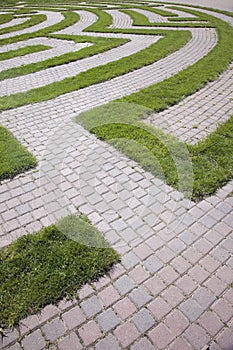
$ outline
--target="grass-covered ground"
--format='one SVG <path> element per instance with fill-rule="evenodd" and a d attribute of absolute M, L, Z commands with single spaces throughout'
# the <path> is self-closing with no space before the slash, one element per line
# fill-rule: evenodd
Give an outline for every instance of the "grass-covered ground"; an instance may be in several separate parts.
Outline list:
<path fill-rule="evenodd" d="M 109 270 L 119 259 L 118 253 L 111 248 L 100 233 L 83 217 L 78 217 L 73 215 L 61 220 L 58 224 L 46 228 L 35 234 L 28 235 L 20 238 L 5 249 L 0 250 L 0 262 L 1 266 L 0 273 L 0 327 L 4 329 L 12 325 L 17 324 L 20 320 L 29 315 L 37 312 L 46 305 L 52 303 L 56 303 L 64 297 L 77 297 L 76 292 L 81 286 L 97 279 Z"/>
<path fill-rule="evenodd" d="M 20 144 L 6 128 L 0 126 L 0 180 L 8 178 L 12 178 L 18 174 L 28 170 L 36 166 L 37 162 L 35 158 Z"/>

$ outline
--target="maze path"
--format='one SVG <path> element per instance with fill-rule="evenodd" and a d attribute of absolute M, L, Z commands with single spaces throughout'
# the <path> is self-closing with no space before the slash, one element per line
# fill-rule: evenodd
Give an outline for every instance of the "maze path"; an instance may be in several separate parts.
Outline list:
<path fill-rule="evenodd" d="M 12 350 L 11 344 L 20 349 L 19 341 L 24 349 L 31 348 L 34 341 L 43 343 L 47 327 L 57 331 L 52 325 L 54 320 L 59 323 L 62 334 L 57 334 L 59 347 L 76 345 L 86 349 L 93 349 L 94 343 L 88 343 L 80 329 L 76 316 L 82 314 L 81 326 L 95 326 L 88 334 L 93 333 L 101 325 L 104 335 L 96 334 L 96 349 L 129 347 L 133 343 L 131 350 L 157 348 L 166 350 L 195 349 L 200 350 L 211 342 L 210 349 L 226 350 L 232 343 L 232 294 L 228 286 L 233 266 L 231 255 L 232 236 L 231 219 L 233 182 L 229 183 L 215 195 L 205 199 L 198 204 L 183 199 L 181 194 L 144 171 L 133 162 L 120 154 L 113 148 L 100 141 L 71 120 L 78 113 L 155 83 L 155 65 L 151 65 L 107 82 L 61 96 L 56 99 L 3 112 L 0 119 L 41 161 L 44 157 L 44 166 L 41 179 L 37 170 L 4 182 L 0 187 L 2 231 L 1 246 L 8 244 L 17 237 L 49 224 L 47 214 L 51 213 L 52 220 L 75 211 L 78 206 L 122 254 L 122 262 L 112 274 L 99 282 L 85 287 L 79 294 L 84 303 L 79 307 L 63 301 L 58 308 L 50 305 L 44 312 L 47 317 L 38 319 L 35 315 L 33 321 L 25 320 L 20 330 L 13 330 L 3 341 L 3 347 Z M 199 49 L 203 31 L 195 28 L 192 32 L 197 44 L 187 52 L 190 43 L 180 51 L 168 57 L 173 62 L 172 71 L 176 69 L 183 56 L 184 64 L 202 57 L 203 51 Z M 216 35 L 213 29 L 208 30 L 206 36 L 206 55 L 216 43 Z M 116 325 L 108 327 L 112 319 L 106 318 L 106 310 L 110 311 Z M 61 168 L 56 166 L 62 164 L 64 148 L 69 152 Z M 93 313 L 91 323 L 87 310 L 93 304 Z M 225 81 L 225 72 L 216 82 L 217 86 Z M 57 207 L 54 198 L 62 198 L 62 207 Z M 159 80 L 167 78 L 166 66 Z M 122 312 L 129 312 L 127 321 Z M 101 317 L 106 319 L 106 325 L 100 322 Z M 43 198 L 44 188 L 48 194 Z M 56 340 L 52 346 L 58 346 Z M 166 230 L 167 225 L 173 230 Z M 195 58 L 193 52 L 198 51 Z"/>
<path fill-rule="evenodd" d="M 3 24 L 0 25 L 0 29 L 8 27 L 10 27 L 21 24 L 27 21 L 30 18 L 26 18 L 26 17 L 24 18 L 15 18 L 11 21 L 7 23 Z"/>
<path fill-rule="evenodd" d="M 154 22 L 159 22 L 164 23 L 169 22 L 167 18 L 159 15 L 155 13 L 145 10 L 139 9 L 135 9 L 135 11 L 147 17 L 149 21 L 149 22 L 153 23 Z"/>

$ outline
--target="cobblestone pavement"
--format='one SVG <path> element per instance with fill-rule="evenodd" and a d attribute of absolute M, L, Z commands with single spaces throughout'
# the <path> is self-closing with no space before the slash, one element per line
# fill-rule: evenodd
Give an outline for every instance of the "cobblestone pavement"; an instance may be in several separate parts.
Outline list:
<path fill-rule="evenodd" d="M 61 96 L 56 99 L 3 112 L 0 116 L 0 122 L 10 130 L 39 160 L 38 168 L 0 184 L 0 220 L 1 224 L 0 247 L 6 246 L 19 237 L 28 233 L 34 232 L 68 214 L 79 211 L 87 215 L 91 221 L 105 236 L 122 257 L 122 262 L 97 282 L 86 285 L 77 292 L 77 300 L 71 301 L 63 300 L 57 305 L 48 305 L 39 313 L 21 321 L 19 327 L 9 330 L 0 341 L 0 348 L 11 350 L 75 350 L 79 349 L 186 350 L 225 350 L 233 350 L 233 289 L 229 287 L 233 280 L 233 239 L 232 232 L 233 182 L 229 182 L 215 194 L 197 203 L 183 197 L 181 192 L 175 190 L 139 167 L 136 163 L 90 134 L 73 120 L 78 113 L 114 100 L 165 79 L 196 62 L 208 53 L 218 43 L 215 29 L 191 28 L 192 40 L 181 49 L 160 61 L 109 81 Z M 155 115 L 146 121 L 175 135 L 189 143 L 195 143 L 215 129 L 217 124 L 226 121 L 232 113 L 232 65 L 215 82 L 207 84 L 203 89 L 166 111 Z M 85 10 L 78 11 L 81 16 L 80 22 L 62 32 L 76 35 L 97 20 L 96 16 Z M 128 16 L 117 10 L 109 10 L 114 19 L 113 26 L 130 26 Z M 134 45 L 135 35 L 119 35 L 131 39 L 130 43 L 118 48 L 119 56 L 111 59 L 119 59 L 127 47 Z M 138 42 L 142 48 L 155 42 L 153 37 L 142 36 Z M 45 11 L 49 22 L 62 20 L 58 12 Z M 89 35 L 111 37 L 112 33 L 83 33 Z M 215 15 L 232 23 L 232 18 L 219 14 Z M 197 128 L 193 123 L 194 115 Z"/>

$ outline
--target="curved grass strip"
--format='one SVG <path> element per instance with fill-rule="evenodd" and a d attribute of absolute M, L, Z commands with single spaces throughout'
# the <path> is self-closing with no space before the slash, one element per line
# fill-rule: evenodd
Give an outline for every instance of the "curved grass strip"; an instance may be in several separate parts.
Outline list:
<path fill-rule="evenodd" d="M 135 26 L 139 26 L 160 27 L 189 27 L 194 28 L 207 27 L 211 27 L 211 24 L 207 23 L 179 23 L 178 21 L 174 23 L 170 22 L 150 22 L 147 17 L 142 14 L 132 10 L 123 10 L 121 11 L 127 14 L 132 18 L 134 27 Z M 206 20 L 204 16 L 198 16 L 198 21 L 201 22 L 203 21 L 206 22 Z M 191 22 L 190 18 L 189 21 Z"/>
<path fill-rule="evenodd" d="M 0 181 L 8 178 L 12 178 L 17 175 L 30 169 L 35 167 L 37 163 L 36 159 L 20 144 L 8 130 L 1 126 L 0 127 Z"/>
<path fill-rule="evenodd" d="M 137 105 L 131 104 L 123 104 L 123 110 L 121 110 L 121 104 L 118 108 L 116 103 L 111 103 L 80 114 L 77 118 L 77 122 L 93 133 L 100 139 L 111 144 L 129 157 L 137 162 L 141 167 L 150 172 L 155 176 L 160 178 L 173 187 L 180 191 L 180 168 L 178 173 L 173 158 L 174 155 L 179 158 L 184 167 L 182 174 L 184 177 L 182 187 L 184 195 L 190 193 L 190 188 L 192 182 L 189 176 L 193 176 L 187 170 L 186 157 L 183 150 L 188 149 L 190 157 L 192 163 L 194 180 L 192 192 L 192 200 L 198 201 L 209 195 L 215 193 L 218 188 L 221 187 L 233 178 L 233 117 L 211 134 L 204 140 L 193 146 L 186 145 L 178 140 L 174 137 L 143 123 L 140 120 L 147 117 L 148 112 L 140 113 L 141 112 Z"/>
<path fill-rule="evenodd" d="M 12 68 L 4 71 L 0 72 L 0 81 L 6 79 L 13 78 L 24 75 L 34 73 L 38 71 L 68 63 L 92 56 L 99 53 L 106 51 L 124 44 L 128 41 L 127 39 L 113 38 L 101 38 L 83 36 L 67 35 L 47 35 L 49 37 L 66 40 L 71 40 L 76 43 L 80 43 L 89 42 L 94 44 L 94 45 L 80 50 L 76 52 L 71 52 L 39 62 L 30 64 L 24 66 Z"/>
<path fill-rule="evenodd" d="M 19 35 L 17 35 L 13 37 L 2 39 L 0 39 L 0 45 L 5 45 L 29 39 L 37 37 L 46 36 L 51 33 L 61 30 L 76 23 L 79 19 L 79 15 L 73 12 L 68 11 L 66 12 L 61 12 L 64 16 L 64 20 L 58 23 L 48 27 L 42 29 L 32 33 L 28 33 Z"/>
<path fill-rule="evenodd" d="M 114 263 L 119 262 L 120 258 L 117 252 L 112 249 L 99 231 L 98 231 L 89 223 L 85 217 L 78 217 L 73 215 L 65 218 L 56 224 L 42 230 L 37 233 L 24 236 L 15 241 L 7 248 L 0 250 L 0 261 L 1 265 L 0 276 L 0 301 L 1 305 L 0 316 L 0 328 L 6 328 L 18 324 L 19 321 L 27 316 L 38 312 L 45 306 L 51 303 L 56 303 L 65 297 L 77 297 L 76 291 L 87 283 L 93 282 L 110 270 Z"/>
<path fill-rule="evenodd" d="M 15 57 L 24 56 L 28 54 L 33 53 L 39 52 L 50 49 L 51 48 L 50 46 L 42 45 L 31 45 L 33 46 L 29 46 L 22 48 L 20 48 L 16 50 L 11 50 L 6 52 L 0 53 L 0 61 L 3 60 L 7 60 Z"/>
<path fill-rule="evenodd" d="M 178 3 L 175 5 L 181 6 L 181 5 L 185 7 L 189 7 L 193 8 L 202 9 L 210 11 L 215 12 L 226 15 L 232 17 L 233 17 L 233 12 L 228 11 L 224 10 L 216 9 L 208 7 L 200 6 L 196 5 L 182 4 Z M 176 9 L 176 7 L 174 6 L 170 6 L 167 8 L 174 9 L 172 8 Z M 176 4 L 174 3 L 168 3 L 174 5 Z"/>
<path fill-rule="evenodd" d="M 105 81 L 150 64 L 176 51 L 187 43 L 191 36 L 190 32 L 183 31 L 178 33 L 177 31 L 158 31 L 155 33 L 165 35 L 165 37 L 161 39 L 156 43 L 145 49 L 135 54 L 107 64 L 103 66 L 96 67 L 81 73 L 74 77 L 65 79 L 40 88 L 30 90 L 24 93 L 20 93 L 0 98 L 0 110 L 4 110 L 21 106 L 26 104 L 44 101 L 54 98 L 62 94 L 87 87 L 91 85 Z"/>
<path fill-rule="evenodd" d="M 12 20 L 14 18 L 13 14 L 1 14 L 0 17 L 0 25 L 5 24 Z"/>
<path fill-rule="evenodd" d="M 13 32 L 16 31 L 23 30 L 21 29 L 29 28 L 45 21 L 47 17 L 46 16 L 46 15 L 41 14 L 39 15 L 32 15 L 30 19 L 25 22 L 21 24 L 10 27 L 7 27 L 0 30 L 0 35 Z"/>

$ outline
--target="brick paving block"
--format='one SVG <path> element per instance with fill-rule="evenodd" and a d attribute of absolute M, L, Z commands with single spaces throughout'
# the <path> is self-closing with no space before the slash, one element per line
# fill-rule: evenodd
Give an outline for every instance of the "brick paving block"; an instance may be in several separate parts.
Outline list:
<path fill-rule="evenodd" d="M 125 273 L 125 269 L 121 264 L 117 264 L 116 266 L 115 264 L 109 273 L 110 278 L 114 280 L 118 278 L 124 274 Z"/>
<path fill-rule="evenodd" d="M 142 243 L 133 250 L 136 255 L 142 260 L 143 260 L 150 256 L 153 252 L 149 246 L 145 243 L 144 242 Z"/>
<path fill-rule="evenodd" d="M 215 300 L 216 299 L 214 295 L 206 288 L 204 287 L 200 287 L 194 292 L 192 297 L 198 302 L 201 307 L 206 308 L 204 307 L 209 307 Z"/>
<path fill-rule="evenodd" d="M 232 283 L 233 281 L 233 272 L 231 268 L 227 266 L 224 266 L 219 269 L 218 270 L 216 274 L 217 277 L 221 280 L 227 283 L 228 284 Z"/>
<path fill-rule="evenodd" d="M 168 328 L 162 323 L 161 323 L 148 333 L 148 335 L 153 344 L 159 349 L 162 350 L 166 348 L 166 346 L 174 340 L 174 337 Z"/>
<path fill-rule="evenodd" d="M 148 272 L 141 266 L 140 265 L 136 267 L 131 271 L 129 273 L 129 277 L 133 279 L 137 284 L 140 284 L 146 280 L 150 276 Z"/>
<path fill-rule="evenodd" d="M 86 318 L 79 306 L 77 306 L 66 312 L 62 315 L 62 318 L 67 326 L 69 330 L 73 330 L 72 329 L 77 327 L 82 324 L 85 320 Z"/>
<path fill-rule="evenodd" d="M 215 296 L 219 296 L 227 287 L 227 284 L 222 282 L 220 279 L 215 276 L 213 276 L 205 282 L 205 286 L 212 291 Z"/>
<path fill-rule="evenodd" d="M 101 337 L 101 335 L 102 335 L 99 327 L 95 321 L 92 320 L 83 326 L 78 330 L 79 334 L 82 339 L 85 346 L 91 345 L 93 343 Z"/>
<path fill-rule="evenodd" d="M 139 259 L 133 252 L 130 252 L 128 253 L 122 257 L 122 263 L 127 270 L 129 270 L 134 267 L 138 264 L 140 260 Z"/>
<path fill-rule="evenodd" d="M 131 345 L 131 350 L 155 350 L 154 346 L 152 344 L 147 338 L 141 338 L 140 340 L 136 342 L 132 347 Z"/>
<path fill-rule="evenodd" d="M 75 306 L 77 302 L 75 299 L 73 300 L 62 299 L 58 304 L 58 308 L 63 312 L 64 312 L 69 309 L 73 306 Z"/>
<path fill-rule="evenodd" d="M 146 309 L 144 308 L 142 309 L 132 317 L 132 321 L 135 325 L 139 331 L 140 333 L 144 333 L 150 329 L 156 323 L 150 312 Z"/>
<path fill-rule="evenodd" d="M 157 273 L 164 281 L 167 285 L 172 283 L 177 279 L 179 275 L 177 273 L 171 266 L 167 266 L 165 267 Z"/>
<path fill-rule="evenodd" d="M 214 230 L 210 230 L 212 231 L 208 231 L 205 235 L 205 238 L 214 245 L 216 245 L 222 240 L 222 236 L 216 231 Z"/>
<path fill-rule="evenodd" d="M 156 255 L 163 263 L 167 263 L 171 261 L 175 256 L 175 255 L 172 251 L 172 250 L 167 247 L 165 247 L 161 248 L 158 252 L 157 250 Z"/>
<path fill-rule="evenodd" d="M 136 312 L 137 309 L 136 308 L 134 304 L 126 297 L 125 298 L 116 303 L 113 307 L 114 309 L 117 313 L 123 320 L 127 318 L 131 315 Z"/>
<path fill-rule="evenodd" d="M 184 296 L 181 292 L 180 289 L 175 286 L 171 286 L 165 290 L 162 294 L 162 296 L 171 306 L 175 307 L 183 301 L 185 297 Z"/>
<path fill-rule="evenodd" d="M 118 318 L 112 309 L 108 309 L 100 314 L 96 319 L 101 328 L 104 333 L 106 333 L 116 327 L 120 322 Z"/>
<path fill-rule="evenodd" d="M 9 329 L 6 331 L 4 331 L 4 335 L 2 338 L 0 335 L 0 348 L 3 348 L 15 342 L 19 336 L 19 335 L 18 331 L 14 328 L 15 329 Z"/>
<path fill-rule="evenodd" d="M 128 321 L 118 327 L 114 332 L 114 334 L 120 343 L 123 347 L 124 348 L 128 347 L 131 344 L 136 340 L 139 336 L 140 335 L 135 326 L 135 325 Z"/>
<path fill-rule="evenodd" d="M 106 288 L 104 288 L 100 293 L 99 291 L 98 296 L 102 302 L 104 306 L 108 307 L 109 306 L 114 303 L 118 300 L 120 299 L 120 295 L 115 288 L 111 285 Z"/>
<path fill-rule="evenodd" d="M 166 286 L 164 282 L 158 277 L 156 276 L 154 276 L 150 278 L 150 279 L 143 283 L 143 284 L 150 292 L 153 296 L 157 296 L 162 291 L 166 288 Z"/>
<path fill-rule="evenodd" d="M 102 306 L 99 299 L 94 295 L 81 303 L 80 305 L 82 309 L 88 318 L 92 317 L 97 314 L 102 310 Z"/>
<path fill-rule="evenodd" d="M 211 254 L 214 258 L 222 263 L 226 262 L 227 259 L 231 256 L 230 252 L 229 252 L 226 250 L 222 248 L 218 245 L 216 248 L 211 251 Z"/>
<path fill-rule="evenodd" d="M 171 311 L 171 307 L 163 298 L 159 297 L 158 297 L 152 301 L 148 306 L 149 311 L 150 310 L 157 320 L 159 320 L 161 319 L 167 314 Z"/>
<path fill-rule="evenodd" d="M 216 338 L 217 345 L 218 344 L 221 348 L 222 349 L 227 349 L 231 350 L 233 345 L 233 330 L 228 328 L 225 328 Z"/>
<path fill-rule="evenodd" d="M 188 273 L 189 276 L 195 281 L 200 284 L 201 283 L 206 280 L 209 276 L 209 274 L 199 265 L 195 265 Z"/>
<path fill-rule="evenodd" d="M 171 263 L 171 264 L 175 269 L 178 273 L 182 274 L 188 270 L 191 266 L 191 264 L 185 259 L 181 256 L 179 256 L 175 258 Z"/>
<path fill-rule="evenodd" d="M 209 344 L 210 340 L 209 336 L 207 334 L 203 329 L 203 328 L 195 324 L 193 324 L 185 331 L 184 336 L 190 344 L 192 349 L 193 350 L 199 350 L 203 348 L 205 346 Z"/>
<path fill-rule="evenodd" d="M 201 259 L 202 255 L 197 249 L 193 247 L 189 247 L 189 248 L 185 250 L 182 254 L 185 259 L 192 264 L 192 265 L 196 263 Z"/>
<path fill-rule="evenodd" d="M 197 284 L 192 280 L 192 278 L 187 275 L 184 275 L 184 276 L 177 280 L 175 284 L 185 295 L 189 295 L 197 288 Z"/>
<path fill-rule="evenodd" d="M 157 236 L 152 236 L 152 237 L 148 239 L 145 243 L 154 251 L 155 251 L 160 248 L 164 245 L 164 241 L 159 237 Z"/>
<path fill-rule="evenodd" d="M 134 287 L 135 286 L 133 281 L 127 276 L 123 276 L 113 283 L 115 287 L 121 295 L 124 295 L 132 290 Z"/>
<path fill-rule="evenodd" d="M 203 311 L 203 310 L 199 304 L 194 300 L 192 299 L 188 299 L 188 300 L 182 303 L 179 307 L 179 308 L 188 319 L 192 322 L 198 319 L 202 313 Z"/>
<path fill-rule="evenodd" d="M 21 336 L 25 335 L 27 333 L 37 327 L 38 327 L 39 323 L 39 320 L 37 315 L 31 315 L 24 319 L 25 320 L 20 321 L 19 325 L 19 329 Z"/>
<path fill-rule="evenodd" d="M 7 349 L 11 350 L 22 350 L 22 348 L 19 343 L 17 343 L 12 346 Z"/>
<path fill-rule="evenodd" d="M 45 324 L 42 328 L 42 330 L 46 337 L 49 341 L 53 342 L 62 336 L 65 335 L 66 331 L 65 327 L 62 321 L 58 318 L 57 318 L 50 322 Z"/>
<path fill-rule="evenodd" d="M 130 299 L 133 301 L 136 306 L 140 307 L 148 303 L 152 298 L 151 296 L 143 286 L 140 286 L 132 291 L 129 295 Z"/>
<path fill-rule="evenodd" d="M 83 349 L 83 348 L 77 335 L 73 332 L 66 336 L 65 338 L 58 342 L 58 346 L 59 350 L 79 350 Z"/>
<path fill-rule="evenodd" d="M 179 239 L 177 238 L 175 238 L 168 243 L 168 247 L 177 255 L 183 251 L 186 247 L 186 244 Z"/>
<path fill-rule="evenodd" d="M 43 323 L 51 319 L 59 314 L 59 310 L 55 305 L 51 305 L 51 304 L 43 308 L 41 312 L 40 312 L 38 316 L 39 318 L 39 322 L 42 323 Z"/>
<path fill-rule="evenodd" d="M 178 336 L 182 333 L 183 333 L 186 328 L 188 327 L 189 323 L 188 319 L 178 310 L 176 309 L 166 316 L 164 323 L 169 328 L 171 332 L 174 336 Z"/>
<path fill-rule="evenodd" d="M 143 264 L 147 270 L 151 273 L 154 273 L 160 270 L 163 266 L 164 264 L 155 256 L 153 255 L 151 256 L 145 260 L 144 259 Z"/>
<path fill-rule="evenodd" d="M 218 299 L 211 307 L 211 308 L 219 317 L 223 322 L 227 322 L 232 318 L 233 312 L 233 306 L 225 300 L 223 299 Z"/>
<path fill-rule="evenodd" d="M 198 241 L 194 243 L 194 247 L 203 254 L 206 254 L 210 252 L 210 251 L 213 247 L 213 246 L 209 241 L 202 237 L 202 238 L 198 240 Z"/>
<path fill-rule="evenodd" d="M 199 320 L 199 324 L 213 337 L 223 328 L 223 324 L 215 313 L 210 311 L 206 311 L 200 318 Z"/>
<path fill-rule="evenodd" d="M 224 299 L 226 299 L 229 303 L 233 305 L 233 288 L 230 288 L 229 291 L 228 289 L 224 295 Z"/>
<path fill-rule="evenodd" d="M 110 334 L 103 339 L 99 341 L 95 347 L 96 350 L 110 350 L 108 349 L 115 350 L 120 350 L 120 347 L 115 337 L 111 334 Z"/>
<path fill-rule="evenodd" d="M 23 347 L 26 350 L 43 350 L 46 345 L 46 343 L 44 339 L 40 330 L 38 329 L 29 335 L 25 337 L 22 341 Z"/>
<path fill-rule="evenodd" d="M 176 339 L 168 348 L 168 350 L 192 350 L 191 346 L 187 342 L 187 341 L 180 337 Z"/>
<path fill-rule="evenodd" d="M 108 276 L 104 276 L 104 277 L 99 278 L 99 280 L 95 282 L 92 283 L 92 284 L 95 288 L 97 291 L 108 285 L 110 282 L 110 278 Z"/>

